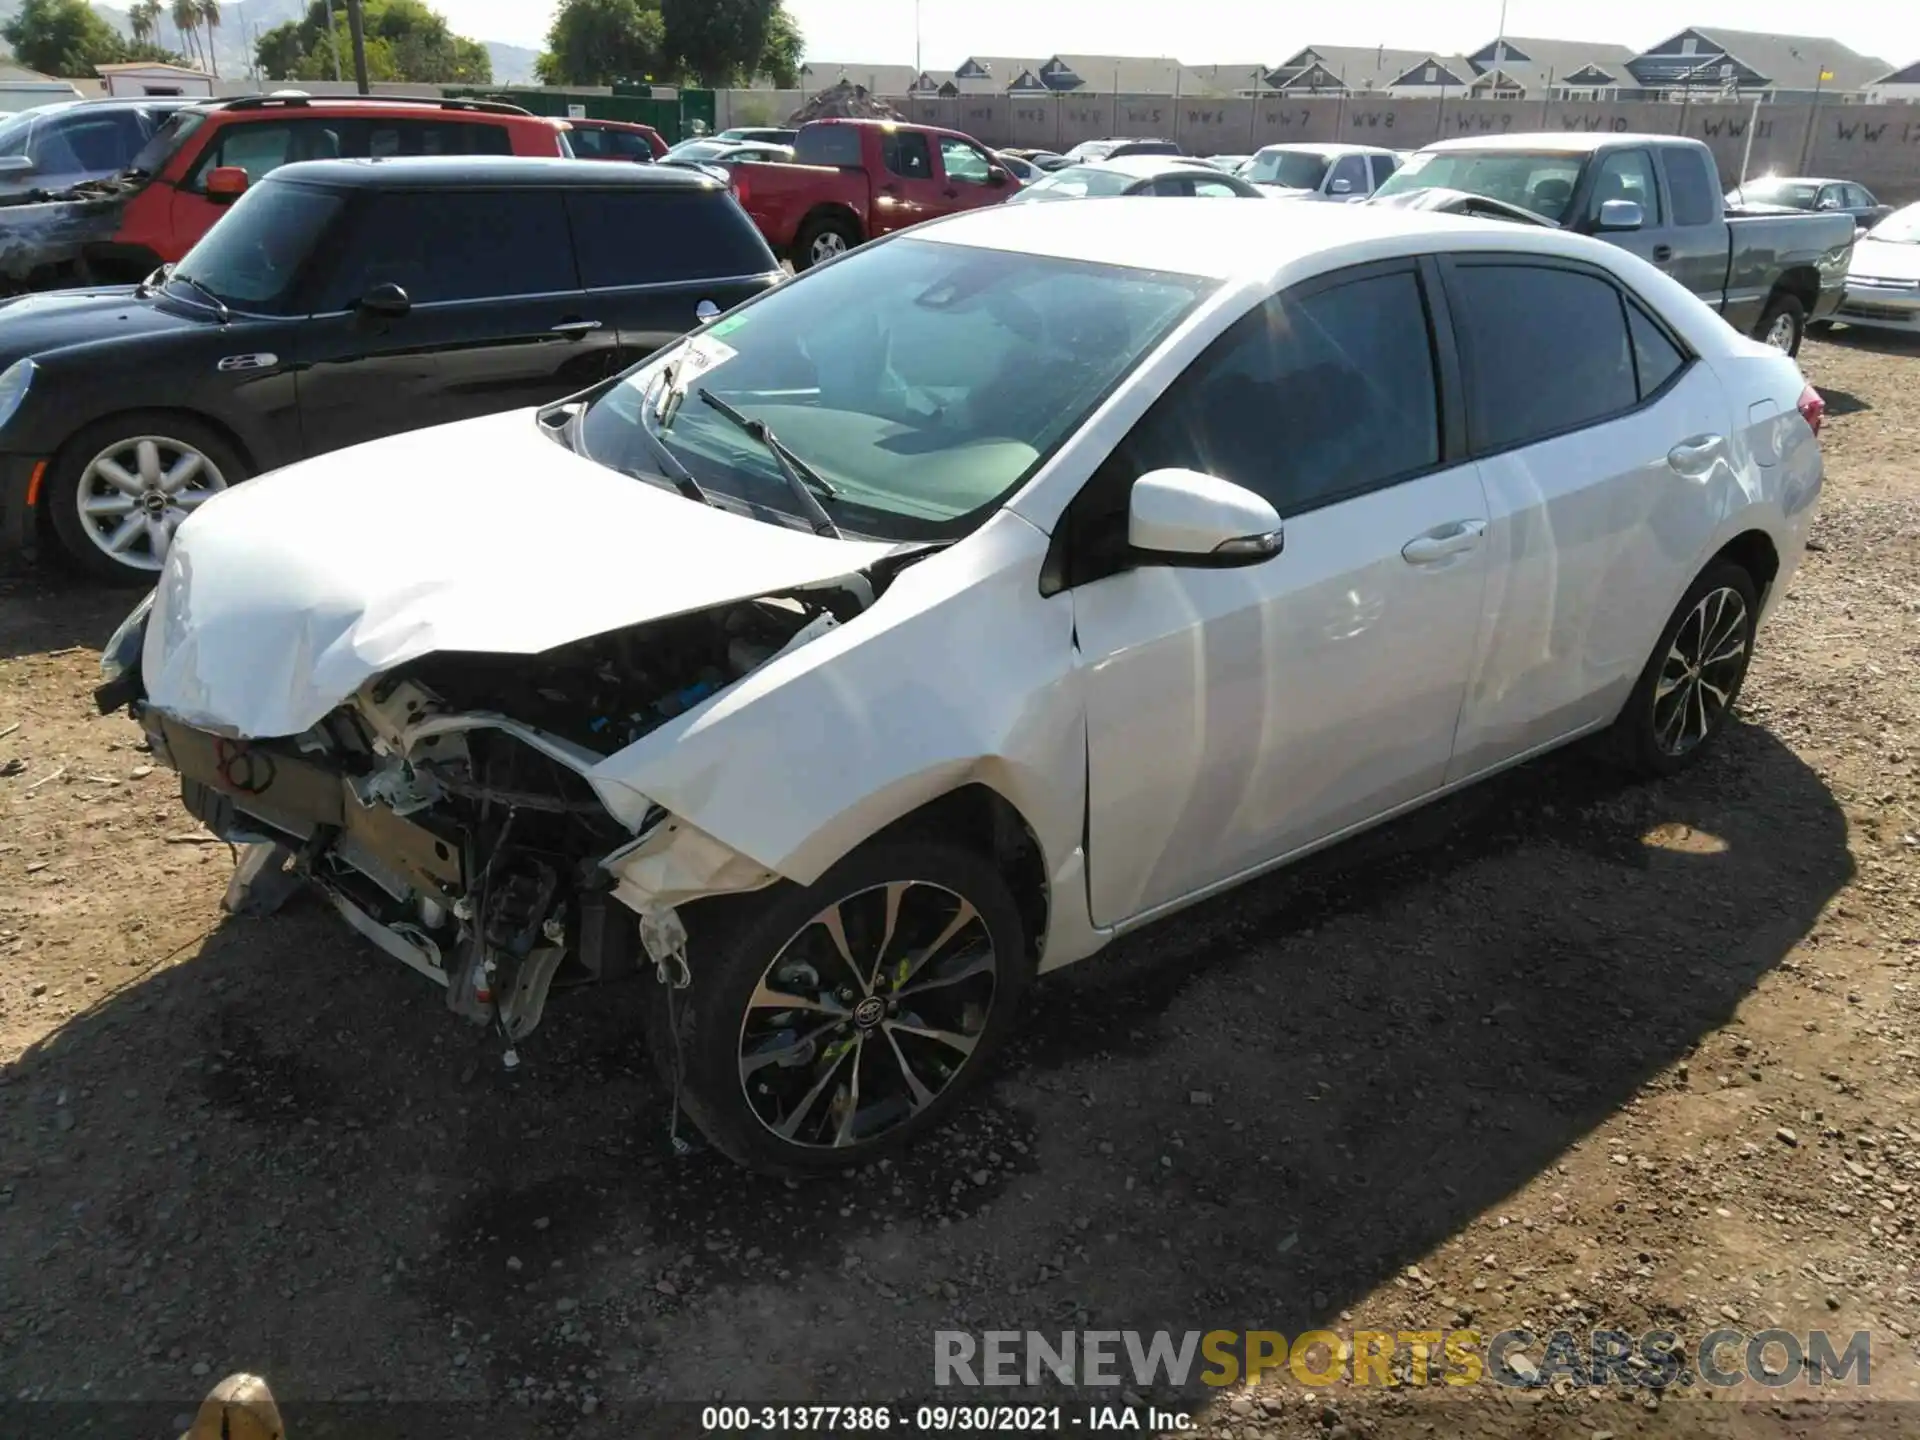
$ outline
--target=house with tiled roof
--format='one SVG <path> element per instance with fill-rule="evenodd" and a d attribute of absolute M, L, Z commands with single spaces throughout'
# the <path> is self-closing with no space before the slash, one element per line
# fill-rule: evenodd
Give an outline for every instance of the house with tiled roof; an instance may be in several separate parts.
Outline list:
<path fill-rule="evenodd" d="M 1867 97 L 1871 103 L 1920 103 L 1920 61 L 1893 72 L 1883 76 L 1867 87 Z"/>
<path fill-rule="evenodd" d="M 1637 53 L 1628 46 L 1613 43 L 1502 36 L 1465 56 L 1476 75 L 1468 90 L 1477 98 L 1554 99 L 1594 100 L 1604 98 L 1623 85 L 1632 87 L 1637 84 L 1627 66 Z"/>
<path fill-rule="evenodd" d="M 1779 101 L 1810 100 L 1815 94 L 1860 92 L 1894 68 L 1878 57 L 1864 56 L 1831 38 L 1695 27 L 1680 31 L 1633 57 L 1626 66 L 1643 92 L 1662 97 L 1765 94 Z"/>
<path fill-rule="evenodd" d="M 1444 56 L 1426 55 L 1388 82 L 1385 93 L 1400 98 L 1424 98 L 1463 97 L 1477 77 L 1474 69 L 1463 56 Z"/>
<path fill-rule="evenodd" d="M 1426 52 L 1383 47 L 1309 46 L 1295 53 L 1270 72 L 1266 82 L 1271 89 L 1289 94 L 1323 95 L 1385 93 L 1394 80 L 1432 58 Z"/>

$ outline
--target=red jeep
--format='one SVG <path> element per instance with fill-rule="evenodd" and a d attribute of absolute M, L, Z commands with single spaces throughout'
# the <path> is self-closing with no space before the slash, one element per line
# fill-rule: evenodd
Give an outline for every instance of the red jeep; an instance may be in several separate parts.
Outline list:
<path fill-rule="evenodd" d="M 317 159 L 439 155 L 510 155 L 564 157 L 570 154 L 566 121 L 537 117 L 518 107 L 485 101 L 264 96 L 191 107 L 174 115 L 135 159 L 114 234 L 84 247 L 88 269 L 97 279 L 141 279 L 162 263 L 180 260 L 237 197 L 254 182 L 284 164 Z"/>
<path fill-rule="evenodd" d="M 803 125 L 795 139 L 793 164 L 747 163 L 733 168 L 732 189 L 775 253 L 789 258 L 796 270 L 805 269 L 879 235 L 962 210 L 1001 203 L 1020 188 L 1007 171 L 980 143 L 961 133 L 926 126 L 872 120 L 828 119 Z"/>

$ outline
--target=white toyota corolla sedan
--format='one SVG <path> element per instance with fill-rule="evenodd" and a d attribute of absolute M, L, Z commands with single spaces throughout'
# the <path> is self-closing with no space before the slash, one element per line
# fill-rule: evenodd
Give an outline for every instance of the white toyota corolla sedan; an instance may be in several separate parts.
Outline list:
<path fill-rule="evenodd" d="M 941 1121 L 1016 1023 L 1027 982 L 1170 912 L 1553 747 L 1596 733 L 1630 767 L 1657 776 L 1692 762 L 1729 720 L 1761 621 L 1797 566 L 1821 485 L 1820 401 L 1790 359 L 1738 335 L 1676 283 L 1622 249 L 1548 229 L 1368 208 L 1116 202 L 980 210 L 869 244 L 735 310 L 631 372 L 561 405 L 411 433 L 291 467 L 219 495 L 181 528 L 156 590 L 108 647 L 100 705 L 131 708 L 201 822 L 247 849 L 229 904 L 262 912 L 299 883 L 315 885 L 362 935 L 447 988 L 448 1005 L 518 1043 L 537 1025 L 555 978 L 605 985 L 631 976 L 656 1053 L 691 1118 L 734 1159 L 789 1174 L 863 1161 Z"/>

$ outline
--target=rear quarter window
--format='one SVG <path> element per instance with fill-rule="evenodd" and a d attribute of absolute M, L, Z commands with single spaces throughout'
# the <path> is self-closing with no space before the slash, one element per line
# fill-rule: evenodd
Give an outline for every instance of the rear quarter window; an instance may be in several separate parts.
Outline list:
<path fill-rule="evenodd" d="M 760 275 L 773 270 L 776 263 L 753 224 L 724 193 L 635 189 L 570 192 L 567 201 L 582 282 L 588 290 Z"/>

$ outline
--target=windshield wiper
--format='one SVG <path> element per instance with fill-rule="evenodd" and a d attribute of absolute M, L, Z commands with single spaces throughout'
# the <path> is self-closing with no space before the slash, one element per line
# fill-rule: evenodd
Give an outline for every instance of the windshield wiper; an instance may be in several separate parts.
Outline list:
<path fill-rule="evenodd" d="M 643 397 L 637 426 L 654 455 L 663 474 L 685 498 L 713 507 L 716 502 L 677 458 L 648 422 L 648 412 L 652 404 L 653 397 L 651 389 Z M 579 422 L 584 416 L 587 407 L 583 404 L 570 422 L 570 427 L 577 436 Z M 575 440 L 575 449 L 580 448 Z"/>
<path fill-rule="evenodd" d="M 218 295 L 202 283 L 189 276 L 180 274 L 176 271 L 169 273 L 167 280 L 177 281 L 191 288 L 209 301 L 216 312 L 221 323 L 225 324 L 230 321 L 231 315 L 227 305 Z"/>
<path fill-rule="evenodd" d="M 803 513 L 816 533 L 836 539 L 844 538 L 816 496 L 816 491 L 828 498 L 837 498 L 837 492 L 828 482 L 784 445 L 764 422 L 747 416 L 703 387 L 695 392 L 697 398 L 761 444 L 774 459 Z"/>

